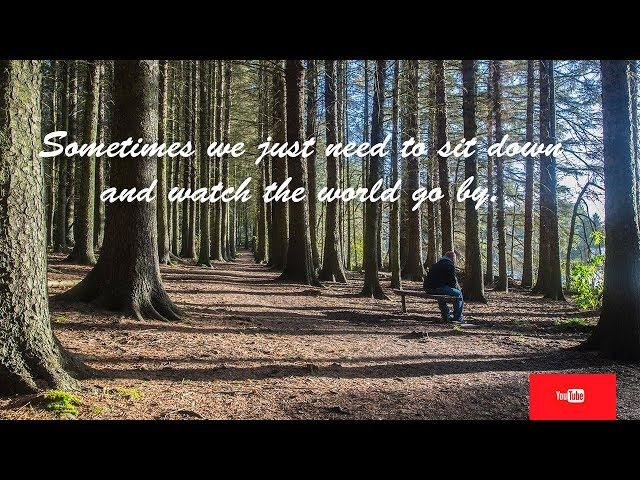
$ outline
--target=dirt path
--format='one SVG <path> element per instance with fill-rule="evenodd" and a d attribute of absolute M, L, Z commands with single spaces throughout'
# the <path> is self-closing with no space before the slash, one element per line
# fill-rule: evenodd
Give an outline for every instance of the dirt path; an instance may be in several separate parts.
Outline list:
<path fill-rule="evenodd" d="M 636 399 L 640 393 L 640 365 L 614 364 L 593 354 L 569 350 L 587 336 L 585 332 L 566 330 L 556 324 L 577 314 L 575 307 L 516 292 L 505 294 L 488 292 L 489 305 L 466 304 L 466 318 L 476 326 L 458 330 L 438 322 L 437 304 L 408 299 L 409 315 L 401 315 L 398 300 L 378 301 L 358 298 L 361 276 L 351 275 L 348 285 L 330 284 L 318 294 L 308 287 L 276 282 L 278 274 L 254 263 L 246 251 L 236 262 L 205 268 L 185 264 L 162 267 L 163 280 L 171 297 L 193 318 L 183 323 L 140 322 L 81 304 L 52 304 L 54 328 L 62 343 L 96 370 L 94 376 L 83 383 L 92 389 L 83 393 L 78 418 L 309 418 L 375 419 L 380 418 L 430 419 L 525 419 L 528 415 L 528 374 L 533 371 L 563 371 L 616 372 L 618 376 L 618 413 L 621 418 L 640 418 Z M 59 258 L 51 258 L 49 275 L 50 295 L 67 289 L 85 275 L 88 268 L 62 263 Z M 0 402 L 0 418 L 50 418 L 50 414 L 14 400 Z M 130 399 L 132 391 L 116 391 L 114 387 L 125 387 L 141 393 L 141 399 Z"/>

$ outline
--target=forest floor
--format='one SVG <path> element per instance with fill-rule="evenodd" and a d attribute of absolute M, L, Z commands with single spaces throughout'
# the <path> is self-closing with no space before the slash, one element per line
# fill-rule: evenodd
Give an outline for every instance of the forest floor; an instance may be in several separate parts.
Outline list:
<path fill-rule="evenodd" d="M 95 370 L 84 382 L 77 419 L 168 419 L 189 418 L 230 419 L 528 419 L 528 373 L 533 372 L 617 372 L 618 418 L 640 418 L 640 365 L 615 363 L 601 358 L 596 354 L 571 349 L 587 337 L 589 328 L 570 319 L 579 318 L 593 325 L 597 320 L 596 314 L 580 312 L 572 303 L 552 302 L 524 292 L 496 293 L 488 291 L 488 305 L 466 303 L 465 318 L 474 325 L 461 328 L 440 322 L 436 303 L 408 297 L 409 314 L 401 314 L 399 301 L 388 288 L 390 300 L 380 301 L 358 298 L 362 275 L 351 274 L 348 284 L 327 283 L 323 290 L 277 282 L 278 273 L 254 263 L 246 251 L 237 261 L 204 268 L 184 263 L 161 268 L 168 294 L 191 318 L 180 323 L 138 321 L 82 304 L 51 303 L 53 327 L 62 344 Z M 50 258 L 49 275 L 50 296 L 65 290 L 80 280 L 90 268 L 64 263 L 59 256 Z M 0 418 L 56 418 L 27 399 L 0 400 Z"/>

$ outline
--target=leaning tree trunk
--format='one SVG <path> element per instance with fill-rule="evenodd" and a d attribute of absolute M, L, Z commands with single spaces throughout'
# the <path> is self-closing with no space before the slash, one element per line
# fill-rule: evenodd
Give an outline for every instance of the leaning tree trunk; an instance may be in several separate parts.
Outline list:
<path fill-rule="evenodd" d="M 180 312 L 168 297 L 161 280 L 157 251 L 156 203 L 143 201 L 125 202 L 107 203 L 104 245 L 97 264 L 80 283 L 60 296 L 61 299 L 92 302 L 98 306 L 131 314 L 140 319 L 145 316 L 161 320 L 180 320 Z M 126 61 L 115 61 L 114 88 L 114 129 L 113 134 L 115 138 L 142 138 L 148 141 L 157 138 L 158 120 L 158 86 L 159 70 L 158 61 Z M 110 186 L 118 190 L 134 188 L 138 190 L 148 187 L 157 177 L 157 159 L 153 157 L 139 157 L 134 160 L 114 158 L 111 163 Z"/>
<path fill-rule="evenodd" d="M 573 240 L 575 232 L 575 225 L 578 214 L 579 207 L 583 199 L 583 198 L 589 187 L 595 185 L 589 181 L 584 185 L 579 194 L 574 205 L 572 213 L 569 233 L 567 243 L 567 249 L 565 261 L 565 291 L 571 294 L 571 254 L 573 246 Z"/>
<path fill-rule="evenodd" d="M 326 202 L 325 235 L 322 266 L 319 276 L 319 280 L 335 281 L 345 283 L 346 279 L 343 267 L 340 245 L 340 233 L 338 217 L 338 201 Z M 337 120 L 335 60 L 325 60 L 325 77 L 324 88 L 326 139 L 326 144 L 337 144 Z M 326 160 L 327 170 L 327 189 L 339 189 L 340 183 L 338 159 L 334 156 L 328 156 Z"/>
<path fill-rule="evenodd" d="M 157 219 L 158 241 L 158 255 L 160 264 L 170 264 L 169 247 L 168 203 L 167 200 L 167 163 L 171 161 L 164 157 L 158 160 L 157 175 L 158 180 L 157 189 Z M 168 61 L 163 59 L 160 63 L 159 121 L 158 130 L 158 143 L 161 144 L 167 141 L 168 123 L 167 117 L 168 109 Z"/>
<path fill-rule="evenodd" d="M 45 210 L 43 195 L 44 186 L 42 164 L 38 156 L 41 145 L 39 94 L 41 81 L 40 61 L 0 61 L 0 394 L 26 393 L 49 387 L 68 389 L 78 388 L 79 384 L 67 372 L 82 373 L 82 364 L 65 352 L 52 332 L 48 307 Z"/>
<path fill-rule="evenodd" d="M 422 254 L 422 239 L 421 216 L 420 208 L 413 210 L 412 202 L 408 202 L 406 225 L 407 248 L 406 253 L 406 262 L 403 267 L 402 276 L 407 279 L 421 281 L 424 273 Z M 419 139 L 418 100 L 418 72 L 419 68 L 418 60 L 407 60 L 406 65 L 406 98 L 404 119 L 407 123 L 402 125 L 403 139 Z M 413 194 L 419 187 L 419 156 L 409 156 L 406 161 L 407 169 L 407 197 L 411 199 Z M 376 113 L 382 115 L 382 113 L 373 111 L 372 121 L 379 121 L 379 136 L 377 141 L 372 140 L 372 144 L 382 142 L 384 137 L 383 126 L 383 117 L 376 118 Z M 383 89 L 374 91 L 374 95 L 378 95 L 377 100 L 380 104 L 377 108 L 384 109 L 384 78 L 378 79 L 382 84 L 376 86 Z M 382 175 L 382 165 L 380 165 L 380 172 L 375 176 L 376 182 Z M 369 188 L 373 187 L 373 183 L 369 182 Z M 377 162 L 383 162 L 383 159 L 376 159 Z"/>
<path fill-rule="evenodd" d="M 606 240 L 603 305 L 599 321 L 586 346 L 597 349 L 607 356 L 619 360 L 640 360 L 640 240 L 635 193 L 632 150 L 627 66 L 625 61 L 601 60 L 602 86 L 605 192 L 605 236 Z"/>
<path fill-rule="evenodd" d="M 391 204 L 389 232 L 390 240 L 389 266 L 391 273 L 391 288 L 401 288 L 401 273 L 399 249 L 400 249 L 400 203 L 397 201 Z M 391 156 L 391 172 L 392 178 L 391 182 L 394 186 L 399 179 L 398 168 L 398 98 L 399 76 L 399 60 L 394 60 L 394 66 L 392 96 L 392 133 Z"/>
<path fill-rule="evenodd" d="M 286 265 L 280 279 L 312 285 L 320 285 L 313 264 L 309 228 L 308 205 L 309 199 L 306 195 L 303 201 L 289 203 L 289 242 Z M 285 70 L 286 100 L 287 132 L 287 140 L 289 144 L 304 141 L 303 126 L 304 76 L 303 62 L 299 60 L 287 60 Z M 305 159 L 300 156 L 288 157 L 288 171 L 291 178 L 290 188 L 292 192 L 299 188 L 304 188 L 306 193 L 307 181 L 307 167 Z"/>
<path fill-rule="evenodd" d="M 320 258 L 317 243 L 317 230 L 316 226 L 317 210 L 316 164 L 317 152 L 317 145 L 307 159 L 308 179 L 309 211 L 309 223 L 312 253 L 314 267 L 317 271 L 320 265 Z M 317 138 L 317 64 L 315 60 L 307 60 L 307 67 L 308 72 L 307 77 L 306 108 L 306 139 Z"/>
<path fill-rule="evenodd" d="M 533 204 L 534 182 L 534 159 L 530 156 L 526 158 L 525 179 L 525 200 L 524 223 L 524 238 L 523 269 L 521 286 L 525 288 L 530 288 L 533 283 L 533 255 L 532 248 L 533 226 Z M 529 60 L 527 64 L 527 99 L 526 122 L 526 142 L 533 143 L 534 139 L 533 123 L 534 119 L 534 70 L 535 66 L 533 60 Z"/>
<path fill-rule="evenodd" d="M 370 200 L 365 203 L 366 225 L 363 249 L 364 257 L 363 263 L 364 267 L 364 284 L 361 295 L 381 299 L 388 299 L 382 289 L 378 275 L 377 248 L 376 236 L 380 219 L 378 205 Z M 375 145 L 383 141 L 384 135 L 384 108 L 386 60 L 376 60 L 372 116 L 371 143 Z M 382 156 L 371 156 L 369 162 L 369 171 L 367 177 L 369 190 L 382 176 L 382 165 L 384 160 Z"/>
<path fill-rule="evenodd" d="M 497 155 L 496 160 L 496 182 L 497 212 L 496 227 L 498 235 L 498 277 L 494 287 L 494 291 L 508 291 L 508 284 L 506 250 L 505 200 L 505 184 L 504 161 L 503 157 Z M 501 141 L 503 135 L 502 128 L 501 70 L 501 62 L 498 60 L 493 60 L 493 96 L 494 134 L 494 138 L 496 142 Z"/>
<path fill-rule="evenodd" d="M 76 159 L 75 174 L 75 182 L 76 206 L 74 214 L 74 232 L 75 242 L 74 247 L 67 260 L 73 262 L 86 265 L 94 265 L 96 261 L 94 251 L 94 210 L 95 178 L 95 157 Z M 96 141 L 99 101 L 100 61 L 90 61 L 85 83 L 85 92 L 86 98 L 84 111 L 82 139 L 84 143 L 90 144 Z"/>
<path fill-rule="evenodd" d="M 439 185 L 442 191 L 443 198 L 440 202 L 441 228 L 442 236 L 442 246 L 443 254 L 454 249 L 451 201 L 449 175 L 448 158 L 444 157 L 438 155 Z M 436 60 L 434 76 L 435 74 L 436 112 L 436 151 L 442 148 L 447 143 L 447 121 L 444 60 Z"/>
<path fill-rule="evenodd" d="M 483 275 L 480 248 L 478 213 L 473 199 L 467 198 L 465 202 L 465 273 L 464 296 L 466 300 L 485 302 Z M 476 65 L 474 60 L 462 60 L 463 89 L 463 109 L 464 137 L 468 139 L 475 138 L 477 134 L 476 117 Z M 477 186 L 477 157 L 474 149 L 474 154 L 465 159 L 465 177 L 474 179 L 469 188 L 472 192 Z"/>
<path fill-rule="evenodd" d="M 288 221 L 288 206 L 286 202 L 274 201 L 272 205 L 272 227 L 274 240 L 271 250 L 272 254 L 270 260 L 272 267 L 277 270 L 282 270 L 285 266 L 287 255 L 289 228 Z M 286 105 L 285 96 L 284 63 L 279 60 L 274 68 L 272 89 L 273 95 L 272 128 L 274 142 L 282 144 L 286 141 Z M 288 177 L 286 158 L 272 157 L 272 166 L 273 182 L 282 185 Z"/>

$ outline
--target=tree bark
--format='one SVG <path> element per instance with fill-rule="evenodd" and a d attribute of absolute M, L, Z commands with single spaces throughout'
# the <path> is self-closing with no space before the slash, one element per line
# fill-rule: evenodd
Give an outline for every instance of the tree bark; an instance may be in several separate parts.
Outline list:
<path fill-rule="evenodd" d="M 640 240 L 633 171 L 634 167 L 630 119 L 630 104 L 626 61 L 601 60 L 604 152 L 605 200 L 605 235 L 606 239 L 603 306 L 598 324 L 585 346 L 599 350 L 606 356 L 614 359 L 636 361 L 640 359 L 640 267 Z"/>
<path fill-rule="evenodd" d="M 75 208 L 75 165 L 76 159 L 73 157 L 68 157 L 65 163 L 66 170 L 65 177 L 66 198 L 67 202 L 65 211 L 66 213 L 65 226 L 66 242 L 67 246 L 73 246 L 75 241 L 75 228 L 74 224 Z M 69 85 L 67 98 L 69 103 L 68 106 L 68 129 L 67 144 L 70 142 L 78 142 L 79 138 L 78 105 L 78 61 L 69 61 Z"/>
<path fill-rule="evenodd" d="M 215 88 L 216 100 L 215 123 L 215 133 L 217 141 L 222 141 L 223 137 L 222 130 L 223 99 L 224 81 L 223 64 L 222 60 L 216 60 L 216 77 Z M 220 261 L 224 261 L 222 237 L 222 202 L 216 202 L 213 206 L 214 210 L 211 241 L 211 256 L 213 260 Z M 215 170 L 215 175 L 214 184 L 223 181 L 222 170 L 222 159 L 214 156 Z"/>
<path fill-rule="evenodd" d="M 497 213 L 496 226 L 498 237 L 498 277 L 494 287 L 494 291 L 508 291 L 508 281 L 506 251 L 505 199 L 504 164 L 504 157 L 496 156 L 496 181 Z M 502 65 L 500 60 L 493 60 L 493 104 L 492 104 L 494 120 L 494 138 L 497 142 L 501 140 L 503 136 L 502 125 L 502 101 L 501 97 Z"/>
<path fill-rule="evenodd" d="M 487 207 L 487 240 L 486 245 L 487 249 L 486 254 L 486 273 L 485 284 L 493 286 L 494 282 L 494 239 L 493 235 L 494 231 L 494 202 L 490 200 Z M 493 73 L 492 62 L 489 62 L 489 68 L 487 82 L 487 147 L 491 146 L 495 139 L 493 136 Z M 489 198 L 492 198 L 494 193 L 493 157 L 487 153 L 487 186 Z"/>
<path fill-rule="evenodd" d="M 75 243 L 72 251 L 67 260 L 73 262 L 86 265 L 94 265 L 96 262 L 93 245 L 94 241 L 94 217 L 95 173 L 95 157 L 75 159 L 75 192 L 76 196 L 74 218 L 74 231 Z M 84 143 L 90 144 L 96 141 L 99 101 L 100 61 L 90 61 L 85 79 L 85 98 L 82 139 Z"/>
<path fill-rule="evenodd" d="M 553 155 L 549 156 L 541 155 L 540 160 L 540 230 L 539 276 L 534 291 L 544 294 L 545 298 L 564 300 L 562 288 L 561 273 L 559 254 L 559 241 L 557 207 L 557 192 L 556 161 Z M 553 60 L 540 60 L 540 138 L 542 144 L 555 144 L 555 106 Z"/>
<path fill-rule="evenodd" d="M 523 271 L 521 285 L 524 288 L 530 288 L 533 284 L 533 252 L 532 248 L 533 226 L 533 205 L 534 183 L 534 159 L 530 156 L 526 158 L 525 177 L 524 245 L 523 260 Z M 526 122 L 526 136 L 525 141 L 533 143 L 534 139 L 534 132 L 533 128 L 534 116 L 534 84 L 535 80 L 534 75 L 535 65 L 533 60 L 527 61 L 527 99 Z"/>
<path fill-rule="evenodd" d="M 279 270 L 284 269 L 287 257 L 289 228 L 288 221 L 288 202 L 274 201 L 272 205 L 272 226 L 274 241 L 270 261 L 273 268 Z M 273 98 L 272 127 L 274 142 L 282 144 L 286 141 L 286 109 L 284 71 L 284 65 L 282 61 L 278 61 L 273 74 L 273 82 L 272 86 Z M 273 181 L 280 185 L 284 183 L 288 175 L 286 158 L 272 157 L 272 165 Z"/>
<path fill-rule="evenodd" d="M 96 265 L 79 284 L 60 296 L 61 299 L 91 302 L 100 307 L 124 312 L 141 319 L 146 316 L 160 320 L 179 320 L 181 313 L 168 296 L 161 281 L 157 250 L 156 202 L 108 202 L 106 209 L 105 238 L 101 254 Z M 115 62 L 114 87 L 114 138 L 142 138 L 148 141 L 157 138 L 158 120 L 158 89 L 159 67 L 157 61 L 136 61 L 124 60 Z M 120 191 L 126 188 L 146 189 L 157 177 L 157 159 L 153 157 L 139 157 L 134 160 L 114 158 L 111 165 L 110 185 Z"/>
<path fill-rule="evenodd" d="M 388 299 L 382 289 L 378 275 L 377 249 L 376 236 L 380 219 L 378 207 L 376 203 L 369 200 L 364 203 L 366 219 L 365 224 L 366 228 L 363 248 L 364 258 L 363 262 L 364 268 L 364 284 L 361 295 L 378 299 Z M 371 143 L 376 144 L 382 142 L 384 138 L 384 106 L 385 90 L 386 60 L 377 60 L 375 72 L 371 136 Z M 367 186 L 369 190 L 383 175 L 382 168 L 383 156 L 371 156 L 369 160 L 369 171 L 367 176 L 368 182 Z"/>
<path fill-rule="evenodd" d="M 168 204 L 167 199 L 167 160 L 164 156 L 163 158 L 158 159 L 157 174 L 158 181 L 157 188 L 157 219 L 158 241 L 158 255 L 160 264 L 170 264 L 169 251 Z M 158 143 L 161 144 L 167 141 L 167 136 L 168 92 L 168 60 L 160 60 L 160 67 L 159 115 L 158 136 Z"/>
<path fill-rule="evenodd" d="M 66 225 L 67 194 L 66 185 L 66 172 L 68 159 L 63 155 L 56 159 L 56 175 L 57 187 L 54 226 L 54 239 L 53 248 L 54 252 L 63 252 L 67 250 Z M 68 113 L 69 65 L 67 61 L 61 61 L 60 69 L 61 71 L 60 75 L 59 116 L 58 128 L 64 131 L 68 131 L 69 116 Z M 68 138 L 62 140 L 63 145 L 67 144 Z"/>
<path fill-rule="evenodd" d="M 104 236 L 104 227 L 105 205 L 100 196 L 105 188 L 105 175 L 106 159 L 101 156 L 96 158 L 95 167 L 94 217 L 94 249 L 97 250 L 101 248 Z M 98 132 L 97 130 L 98 143 L 108 144 L 108 131 L 110 122 L 108 118 L 106 105 L 108 97 L 107 93 L 109 80 L 107 76 L 107 71 L 106 60 L 100 63 L 100 76 L 98 122 Z"/>
<path fill-rule="evenodd" d="M 338 201 L 326 203 L 325 230 L 325 236 L 322 266 L 319 276 L 319 280 L 335 281 L 345 283 L 346 279 L 343 267 L 340 245 L 340 233 L 338 217 Z M 337 121 L 336 84 L 335 60 L 325 60 L 324 64 L 325 68 L 324 90 L 325 110 L 326 144 L 337 144 Z M 338 158 L 329 155 L 326 159 L 327 169 L 327 189 L 338 189 L 340 184 Z"/>
<path fill-rule="evenodd" d="M 449 177 L 448 158 L 438 155 L 439 186 L 442 192 L 443 197 L 440 202 L 440 208 L 442 240 L 442 254 L 454 249 L 450 185 Z M 447 143 L 447 120 L 444 61 L 438 59 L 435 63 L 435 82 L 436 104 L 436 151 L 442 148 Z"/>
<path fill-rule="evenodd" d="M 293 192 L 298 188 L 304 188 L 307 194 L 302 201 L 289 203 L 289 242 L 286 265 L 280 279 L 311 285 L 320 285 L 313 266 L 309 228 L 307 180 L 307 166 L 304 158 L 298 157 L 288 157 L 288 170 L 291 181 L 290 187 Z M 304 76 L 304 67 L 301 60 L 287 60 L 285 68 L 286 102 L 287 132 L 287 140 L 289 144 L 304 141 L 303 126 Z"/>
<path fill-rule="evenodd" d="M 464 295 L 465 300 L 476 301 L 486 303 L 484 292 L 483 272 L 481 258 L 479 233 L 478 214 L 473 199 L 467 198 L 465 202 L 465 272 Z M 476 65 L 474 60 L 462 60 L 463 91 L 463 110 L 464 138 L 469 139 L 475 138 L 477 134 L 476 117 Z M 466 178 L 474 177 L 473 181 L 469 187 L 470 192 L 476 189 L 478 182 L 477 157 L 474 149 L 474 154 L 465 159 L 465 174 Z"/>
<path fill-rule="evenodd" d="M 407 210 L 406 227 L 406 239 L 407 243 L 406 262 L 403 267 L 402 274 L 403 278 L 419 281 L 423 279 L 424 272 L 422 254 L 422 240 L 421 217 L 420 209 L 412 209 L 413 203 L 409 203 Z M 403 127 L 403 137 L 405 141 L 412 138 L 419 142 L 418 119 L 418 70 L 419 66 L 417 60 L 406 60 L 406 100 Z M 411 198 L 413 194 L 419 187 L 419 156 L 414 156 L 406 157 L 407 172 L 406 185 L 407 197 Z M 383 123 L 383 117 L 377 120 L 374 114 L 372 121 L 379 121 L 379 141 L 372 141 L 372 145 L 384 140 Z M 379 104 L 376 108 L 380 108 L 383 116 L 384 98 L 384 87 L 380 92 L 376 91 Z M 376 176 L 376 182 L 382 175 L 381 169 Z M 380 79 L 383 88 L 385 79 Z M 378 162 L 383 162 L 383 159 L 377 159 Z M 382 169 L 382 163 L 378 168 Z"/>
<path fill-rule="evenodd" d="M 397 200 L 396 202 L 391 203 L 389 232 L 390 240 L 389 266 L 391 273 L 391 287 L 401 289 L 401 277 L 400 256 L 399 252 L 400 246 L 400 204 Z M 398 167 L 398 99 L 399 77 L 399 60 L 394 60 L 392 96 L 392 133 L 391 156 L 391 180 L 392 186 L 396 184 L 399 178 Z"/>
<path fill-rule="evenodd" d="M 317 243 L 317 230 L 316 226 L 317 216 L 317 196 L 316 169 L 317 145 L 311 154 L 307 159 L 308 177 L 309 213 L 309 223 L 313 262 L 315 271 L 320 268 L 320 258 Z M 306 138 L 308 139 L 313 137 L 317 138 L 317 65 L 315 60 L 307 60 L 307 69 L 306 116 Z"/>
<path fill-rule="evenodd" d="M 199 86 L 197 118 L 197 123 L 199 130 L 197 138 L 192 139 L 198 142 L 198 148 L 200 183 L 202 188 L 209 190 L 210 180 L 210 169 L 211 159 L 207 154 L 207 150 L 209 142 L 209 107 L 208 103 L 209 77 L 207 73 L 210 68 L 210 62 L 199 60 L 198 65 Z M 199 206 L 200 210 L 199 219 L 199 229 L 200 241 L 199 246 L 198 265 L 211 267 L 210 250 L 210 202 L 201 202 Z"/>
<path fill-rule="evenodd" d="M 232 71 L 232 60 L 226 60 L 223 67 L 224 81 L 224 111 L 222 117 L 222 132 L 223 142 L 228 143 L 230 134 L 231 85 Z M 229 202 L 222 202 L 220 206 L 221 212 L 221 247 L 224 260 L 229 261 L 235 259 L 231 254 L 229 244 L 229 230 L 230 226 L 229 215 Z M 229 187 L 229 163 L 226 154 L 221 157 L 220 161 L 222 168 L 222 182 L 226 189 Z"/>
<path fill-rule="evenodd" d="M 41 145 L 40 118 L 40 100 L 41 73 L 39 61 L 1 61 L 0 62 L 0 394 L 32 393 L 41 388 L 76 389 L 79 385 L 70 374 L 83 374 L 83 365 L 65 352 L 52 332 L 48 307 L 45 208 L 43 196 L 44 185 L 42 163 L 38 156 Z"/>
<path fill-rule="evenodd" d="M 430 192 L 436 185 L 435 178 L 436 151 L 435 130 L 435 101 L 434 62 L 430 60 L 428 74 L 428 95 L 429 103 L 427 128 L 428 132 L 427 173 L 427 188 Z M 431 266 L 436 262 L 437 251 L 436 244 L 436 212 L 434 203 L 429 201 L 427 204 L 427 252 L 426 265 Z"/>

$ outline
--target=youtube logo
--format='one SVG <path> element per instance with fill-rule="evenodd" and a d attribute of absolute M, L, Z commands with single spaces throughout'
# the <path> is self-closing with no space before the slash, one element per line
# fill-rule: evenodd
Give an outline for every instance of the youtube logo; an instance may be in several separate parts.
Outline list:
<path fill-rule="evenodd" d="M 616 420 L 616 374 L 542 374 L 529 374 L 529 420 Z"/>

